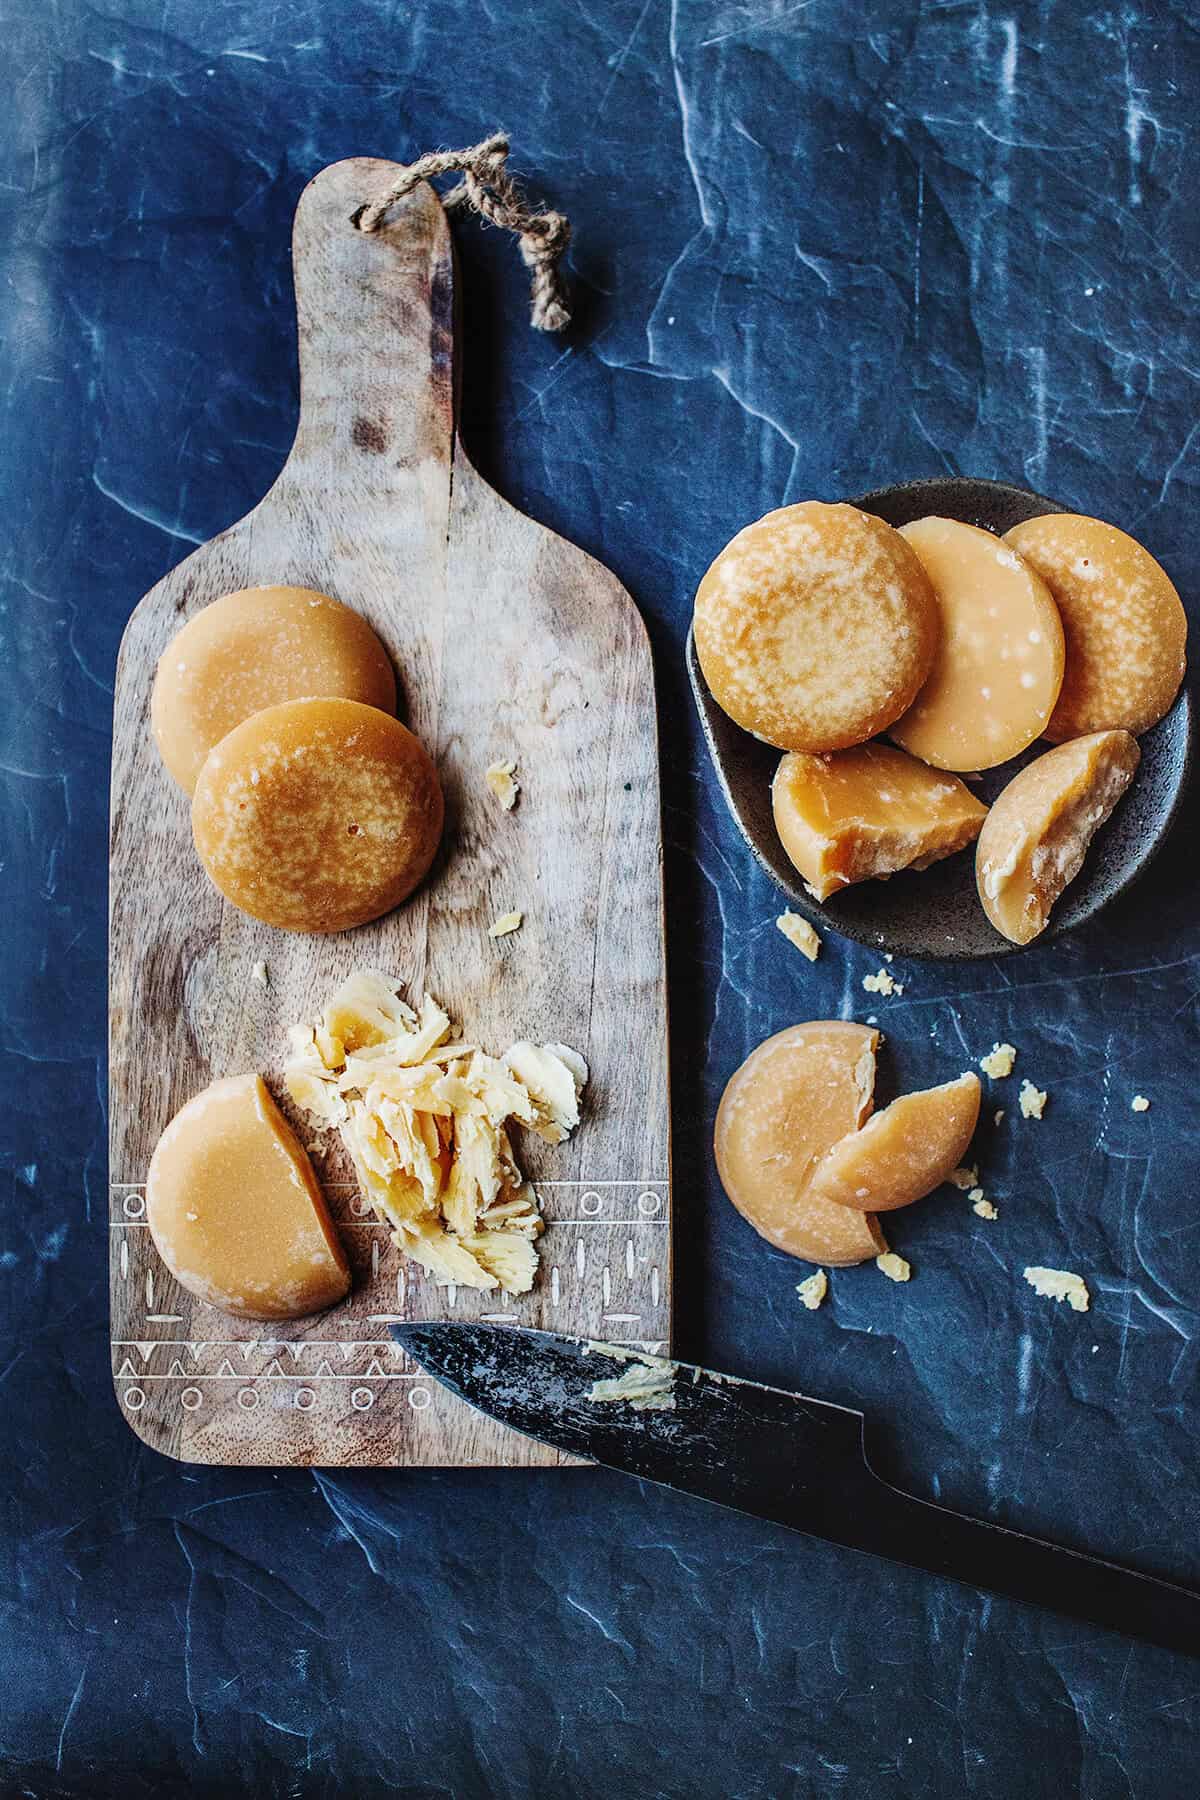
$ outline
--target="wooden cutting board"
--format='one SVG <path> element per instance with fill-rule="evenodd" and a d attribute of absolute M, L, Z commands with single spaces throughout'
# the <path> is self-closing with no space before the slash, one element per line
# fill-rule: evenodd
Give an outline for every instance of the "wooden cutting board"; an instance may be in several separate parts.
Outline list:
<path fill-rule="evenodd" d="M 670 1337 L 669 1119 L 656 717 L 649 641 L 631 599 L 606 568 L 506 504 L 472 469 L 455 434 L 453 251 L 443 207 L 427 185 L 398 205 L 383 231 L 361 234 L 351 216 L 397 175 L 395 164 L 356 158 L 323 170 L 301 196 L 293 232 L 301 385 L 300 425 L 283 473 L 253 512 L 180 563 L 135 609 L 120 649 L 115 696 L 110 884 L 111 1353 L 118 1400 L 133 1429 L 155 1449 L 192 1462 L 254 1464 L 547 1464 L 562 1459 L 450 1399 L 395 1351 L 386 1328 L 393 1318 L 485 1317 L 663 1348 Z M 145 1221 L 144 1176 L 158 1135 L 180 1106 L 215 1077 L 257 1068 L 280 1097 L 288 1025 L 312 1017 L 348 972 L 365 964 L 393 973 L 411 996 L 437 995 L 472 1039 L 499 1053 L 517 1036 L 565 1041 L 585 1053 L 592 1071 L 582 1128 L 556 1150 L 527 1135 L 518 1150 L 541 1195 L 547 1221 L 539 1281 L 524 1299 L 439 1288 L 398 1254 L 361 1199 L 339 1151 L 316 1159 L 357 1275 L 351 1301 L 324 1315 L 284 1327 L 237 1320 L 193 1300 L 158 1260 Z M 436 756 L 448 801 L 445 845 L 431 877 L 408 904 L 374 924 L 332 938 L 279 933 L 228 906 L 204 877 L 192 847 L 188 802 L 161 768 L 149 731 L 148 700 L 157 659 L 183 621 L 227 591 L 273 582 L 310 586 L 355 607 L 374 625 L 398 667 L 402 715 Z M 523 790 L 517 810 L 505 815 L 483 784 L 488 763 L 514 756 Z M 493 941 L 489 924 L 511 908 L 525 913 L 521 932 Z"/>

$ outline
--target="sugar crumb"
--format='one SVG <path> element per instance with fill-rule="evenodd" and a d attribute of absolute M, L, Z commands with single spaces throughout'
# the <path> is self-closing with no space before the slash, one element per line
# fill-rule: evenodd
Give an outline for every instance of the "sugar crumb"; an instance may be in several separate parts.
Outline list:
<path fill-rule="evenodd" d="M 489 929 L 489 936 L 493 938 L 499 938 L 512 933 L 520 929 L 523 923 L 523 913 L 515 910 L 506 913 L 497 918 Z"/>
<path fill-rule="evenodd" d="M 514 759 L 509 758 L 492 762 L 485 771 L 485 782 L 504 810 L 511 811 L 515 805 L 522 786 L 516 776 L 516 764 Z"/>
<path fill-rule="evenodd" d="M 994 1220 L 998 1217 L 998 1211 L 992 1202 L 987 1199 L 980 1188 L 975 1188 L 969 1193 L 968 1197 L 971 1201 L 974 1214 L 983 1219 Z"/>
<path fill-rule="evenodd" d="M 1088 1311 L 1090 1296 L 1084 1280 L 1077 1273 L 1038 1266 L 1031 1266 L 1024 1269 L 1024 1278 L 1039 1296 L 1052 1299 L 1057 1303 L 1065 1299 L 1074 1311 L 1083 1312 Z"/>
<path fill-rule="evenodd" d="M 809 1310 L 817 1310 L 826 1297 L 828 1290 L 828 1279 L 824 1269 L 819 1269 L 812 1275 L 798 1284 L 796 1290 L 805 1308 Z"/>
<path fill-rule="evenodd" d="M 875 1260 L 877 1268 L 892 1281 L 902 1283 L 909 1281 L 911 1277 L 911 1266 L 904 1258 L 891 1250 L 878 1256 Z"/>
<path fill-rule="evenodd" d="M 864 991 L 889 997 L 904 994 L 904 985 L 895 981 L 888 968 L 881 968 L 876 974 L 864 976 L 862 982 Z"/>
<path fill-rule="evenodd" d="M 1039 1090 L 1027 1077 L 1023 1082 L 1018 1097 L 1019 1110 L 1023 1118 L 1042 1119 L 1048 1096 L 1046 1091 Z"/>
<path fill-rule="evenodd" d="M 952 1171 L 947 1179 L 956 1187 L 965 1192 L 977 1187 L 979 1180 L 978 1168 L 974 1166 L 960 1166 Z"/>
<path fill-rule="evenodd" d="M 989 1053 L 980 1060 L 979 1066 L 985 1074 L 994 1079 L 1003 1079 L 1011 1074 L 1017 1057 L 1017 1049 L 1010 1044 L 996 1042 Z"/>
<path fill-rule="evenodd" d="M 259 984 L 265 987 L 269 985 L 269 974 L 267 965 L 264 960 L 259 960 L 254 965 L 251 972 L 251 978 Z"/>
<path fill-rule="evenodd" d="M 810 923 L 789 909 L 776 918 L 776 928 L 811 962 L 815 962 L 820 953 L 822 941 L 819 935 Z"/>
<path fill-rule="evenodd" d="M 1150 1102 L 1148 1098 L 1140 1094 L 1133 1097 L 1131 1104 L 1131 1110 L 1138 1113 L 1144 1113 L 1150 1109 Z"/>
<path fill-rule="evenodd" d="M 994 1126 L 998 1126 L 1006 1115 L 1005 1109 L 998 1109 L 993 1116 L 993 1122 Z"/>

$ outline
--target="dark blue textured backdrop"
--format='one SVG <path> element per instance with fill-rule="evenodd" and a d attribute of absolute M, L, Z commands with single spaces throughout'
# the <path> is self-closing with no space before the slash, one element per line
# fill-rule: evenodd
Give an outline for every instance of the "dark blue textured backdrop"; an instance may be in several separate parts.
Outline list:
<path fill-rule="evenodd" d="M 0 689 L 3 1392 L 0 1738 L 5 1793 L 37 1795 L 674 1796 L 971 1796 L 1157 1800 L 1195 1794 L 1200 1665 L 600 1475 L 281 1473 L 187 1469 L 141 1448 L 117 1413 L 106 1361 L 104 1045 L 106 789 L 113 659 L 131 605 L 172 563 L 256 502 L 285 457 L 296 413 L 289 224 L 299 189 L 321 164 L 355 152 L 401 158 L 508 124 L 533 187 L 575 220 L 579 321 L 565 342 L 526 330 L 524 278 L 500 235 L 462 226 L 468 447 L 506 496 L 610 563 L 644 608 L 657 650 L 665 754 L 681 1352 L 868 1407 L 887 1468 L 922 1492 L 1200 1581 L 1195 1347 L 1200 1278 L 1194 1098 L 1200 958 L 1189 816 L 1151 880 L 1086 936 L 993 965 L 895 967 L 906 992 L 889 1002 L 861 992 L 871 959 L 832 940 L 813 970 L 773 930 L 777 901 L 723 815 L 685 695 L 680 652 L 697 575 L 736 528 L 774 504 L 950 470 L 1021 480 L 1140 534 L 1196 599 L 1198 35 L 1186 4 L 847 5 L 836 0 L 485 1 L 147 0 L 8 0 L 0 291 L 3 662 Z M 1052 1100 L 1041 1125 L 1007 1117 L 984 1154 L 994 1225 L 946 1193 L 894 1222 L 916 1277 L 901 1289 L 867 1268 L 837 1273 L 821 1313 L 799 1308 L 799 1267 L 766 1248 L 725 1205 L 709 1166 L 709 1126 L 723 1079 L 757 1039 L 801 1017 L 874 1012 L 889 1034 L 889 1080 L 944 1079 L 1006 1037 Z M 1019 1276 L 1028 1261 L 1081 1269 L 1094 1294 L 1087 1317 L 1036 1300 Z"/>

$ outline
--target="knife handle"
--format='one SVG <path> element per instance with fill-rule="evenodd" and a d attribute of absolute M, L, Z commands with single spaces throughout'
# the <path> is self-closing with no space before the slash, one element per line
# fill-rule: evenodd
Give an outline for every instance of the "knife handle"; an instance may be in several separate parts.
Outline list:
<path fill-rule="evenodd" d="M 864 1497 L 868 1518 L 858 1518 L 853 1543 L 891 1558 L 1014 1599 L 1054 1610 L 1180 1652 L 1200 1657 L 1200 1595 L 1193 1590 L 1003 1526 L 964 1515 L 896 1489 L 870 1471 L 875 1490 Z M 869 1543 L 862 1526 L 873 1527 Z"/>

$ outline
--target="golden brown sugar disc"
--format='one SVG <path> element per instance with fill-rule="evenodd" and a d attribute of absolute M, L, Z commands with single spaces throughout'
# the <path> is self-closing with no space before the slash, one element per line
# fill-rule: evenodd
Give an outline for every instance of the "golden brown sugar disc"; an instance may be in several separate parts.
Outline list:
<path fill-rule="evenodd" d="M 1120 730 L 1091 733 L 1059 745 L 1027 765 L 1008 785 L 994 803 L 977 841 L 976 874 L 980 900 L 990 921 L 1011 943 L 1026 944 L 1044 930 L 1055 902 L 1081 869 L 1092 840 L 1129 786 L 1140 762 L 1141 750 L 1132 735 Z"/>
<path fill-rule="evenodd" d="M 732 1076 L 723 1094 L 716 1120 L 714 1144 L 719 1177 L 730 1201 L 765 1239 L 793 1256 L 832 1266 L 849 1265 L 873 1258 L 888 1248 L 873 1217 L 813 1195 L 812 1176 L 824 1156 L 842 1137 L 858 1128 L 871 1112 L 878 1031 L 846 1021 L 819 1021 L 792 1027 L 763 1042 Z"/>
<path fill-rule="evenodd" d="M 861 743 L 887 727 L 909 708 L 932 667 L 938 632 L 937 604 L 918 558 L 888 524 L 849 505 L 810 501 L 776 510 L 740 532 L 710 566 L 697 591 L 694 622 L 695 644 L 707 684 L 719 705 L 742 727 L 779 748 L 819 753 Z"/>
<path fill-rule="evenodd" d="M 813 896 L 822 902 L 848 885 L 871 878 L 884 878 L 904 868 L 922 869 L 964 847 L 976 838 L 988 810 L 963 783 L 890 745 L 873 743 L 823 755 L 789 752 L 780 761 L 772 785 L 773 816 L 783 847 Z"/>
<path fill-rule="evenodd" d="M 251 1074 L 217 1080 L 183 1108 L 165 1130 L 152 1157 L 146 1188 L 147 1223 L 159 1254 L 180 1284 L 205 1302 L 233 1314 L 258 1319 L 296 1319 L 327 1308 L 345 1296 L 351 1285 L 349 1266 L 308 1158 L 259 1076 Z"/>
<path fill-rule="evenodd" d="M 421 742 L 392 715 L 352 700 L 315 698 L 291 701 L 259 712 L 229 733 L 209 754 L 198 781 L 192 807 L 193 834 L 200 858 L 214 883 L 234 905 L 268 923 L 294 932 L 343 931 L 382 915 L 405 899 L 425 876 L 436 851 L 443 824 L 443 799 L 436 769 Z"/>
<path fill-rule="evenodd" d="M 979 1078 L 970 1071 L 955 1080 L 927 1090 L 903 1095 L 868 1120 L 862 1129 L 839 1140 L 819 1166 L 813 1180 L 813 1194 L 842 1206 L 876 1213 L 904 1208 L 935 1190 L 963 1161 L 978 1121 L 981 1093 Z"/>
<path fill-rule="evenodd" d="M 266 586 L 230 593 L 211 603 L 182 627 L 159 659 L 151 700 L 151 720 L 157 747 L 170 774 L 191 795 L 209 749 L 253 713 L 288 700 L 309 696 L 337 696 L 396 712 L 394 669 L 379 639 L 363 617 L 338 601 L 306 588 Z"/>
<path fill-rule="evenodd" d="M 1057 603 L 1066 639 L 1065 673 L 1061 692 L 1044 734 L 1055 743 L 1094 731 L 1120 729 L 1139 735 L 1167 714 L 1185 674 L 1186 614 L 1174 585 L 1156 560 L 1130 536 L 1112 525 L 1078 514 L 1050 514 L 1027 520 L 1008 531 L 1004 538 L 1044 580 Z"/>
<path fill-rule="evenodd" d="M 928 517 L 900 527 L 900 532 L 919 558 L 932 584 L 941 615 L 941 637 L 931 673 L 911 708 L 891 727 L 889 735 L 907 751 L 942 770 L 969 771 L 988 769 L 1020 753 L 1044 732 L 1063 683 L 1064 637 L 1056 605 L 1043 579 L 1006 543 L 990 533 L 952 518 Z"/>

